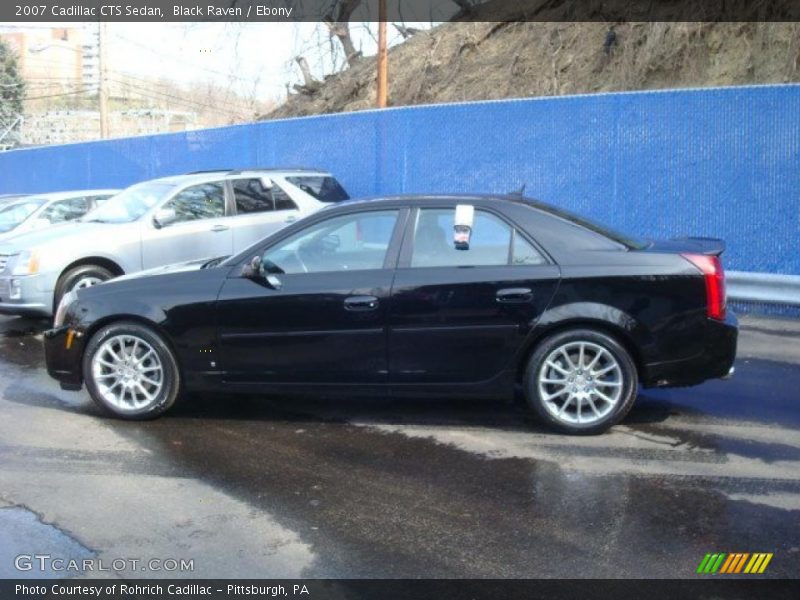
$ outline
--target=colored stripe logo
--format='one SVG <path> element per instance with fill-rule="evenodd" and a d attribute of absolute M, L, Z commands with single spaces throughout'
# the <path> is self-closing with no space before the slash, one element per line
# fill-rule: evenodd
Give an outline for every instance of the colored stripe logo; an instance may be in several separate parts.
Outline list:
<path fill-rule="evenodd" d="M 696 573 L 701 574 L 762 574 L 766 569 L 773 556 L 773 553 L 707 553 L 698 566 Z"/>

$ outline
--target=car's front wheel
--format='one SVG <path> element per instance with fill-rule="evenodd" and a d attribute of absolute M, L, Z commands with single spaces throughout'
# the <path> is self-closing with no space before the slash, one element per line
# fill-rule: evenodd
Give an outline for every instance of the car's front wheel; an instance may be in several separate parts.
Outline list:
<path fill-rule="evenodd" d="M 93 400 L 106 412 L 123 419 L 147 419 L 159 416 L 174 404 L 180 392 L 180 373 L 173 353 L 160 335 L 150 328 L 135 322 L 117 322 L 101 328 L 89 341 L 84 354 L 82 367 L 87 388 Z"/>
<path fill-rule="evenodd" d="M 600 331 L 580 328 L 562 332 L 545 339 L 531 355 L 525 372 L 524 389 L 528 403 L 543 421 L 555 428 L 571 434 L 594 434 L 603 432 L 624 418 L 632 406 L 638 391 L 638 379 L 635 365 L 628 351 L 612 337 Z"/>

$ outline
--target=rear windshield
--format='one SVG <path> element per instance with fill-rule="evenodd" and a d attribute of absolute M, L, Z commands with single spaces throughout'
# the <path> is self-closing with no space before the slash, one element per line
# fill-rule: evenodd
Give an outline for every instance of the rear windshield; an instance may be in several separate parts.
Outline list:
<path fill-rule="evenodd" d="M 610 239 L 631 249 L 637 250 L 645 248 L 649 245 L 647 241 L 628 235 L 605 226 L 601 224 L 587 219 L 560 208 L 533 200 L 527 200 L 537 208 L 553 215 L 569 221 L 577 225 Z"/>
<path fill-rule="evenodd" d="M 330 176 L 292 176 L 285 178 L 288 182 L 302 190 L 321 202 L 332 203 L 338 202 L 349 199 L 349 195 L 347 193 L 335 178 Z"/>

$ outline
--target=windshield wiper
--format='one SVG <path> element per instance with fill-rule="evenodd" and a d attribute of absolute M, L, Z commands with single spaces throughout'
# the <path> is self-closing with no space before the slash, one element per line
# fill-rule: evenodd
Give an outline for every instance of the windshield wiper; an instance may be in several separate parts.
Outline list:
<path fill-rule="evenodd" d="M 223 257 L 218 257 L 210 260 L 205 263 L 201 266 L 201 269 L 205 269 L 215 267 L 228 258 L 230 256 L 221 256 Z"/>

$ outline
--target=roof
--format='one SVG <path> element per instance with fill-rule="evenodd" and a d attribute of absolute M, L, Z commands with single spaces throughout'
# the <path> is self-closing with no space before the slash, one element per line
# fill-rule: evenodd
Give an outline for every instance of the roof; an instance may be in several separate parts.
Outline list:
<path fill-rule="evenodd" d="M 245 169 L 235 169 L 205 170 L 158 178 L 148 181 L 154 181 L 173 184 L 180 184 L 196 182 L 199 183 L 221 179 L 235 178 L 243 176 L 247 176 L 260 177 L 266 174 L 291 176 L 304 173 L 309 175 L 330 176 L 330 172 L 312 168 L 249 168 Z"/>
<path fill-rule="evenodd" d="M 31 194 L 25 197 L 28 199 L 45 199 L 49 201 L 65 199 L 82 196 L 104 195 L 105 194 L 113 195 L 119 193 L 121 189 L 92 189 L 88 190 L 79 190 L 55 192 L 36 194 Z"/>
<path fill-rule="evenodd" d="M 493 202 L 506 202 L 536 207 L 548 207 L 536 200 L 517 195 L 489 194 L 400 194 L 394 195 L 353 199 L 340 202 L 331 206 L 353 205 L 364 203 L 378 203 L 385 204 L 405 203 L 418 204 L 433 203 L 440 201 L 470 203 L 470 202 L 482 204 Z"/>

